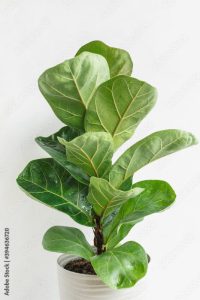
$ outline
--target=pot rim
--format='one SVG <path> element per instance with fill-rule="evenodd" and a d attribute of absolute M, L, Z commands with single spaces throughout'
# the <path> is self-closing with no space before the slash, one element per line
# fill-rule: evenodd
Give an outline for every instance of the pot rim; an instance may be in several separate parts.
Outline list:
<path fill-rule="evenodd" d="M 96 279 L 100 280 L 100 278 L 96 275 L 86 274 L 78 273 L 68 270 L 65 269 L 61 262 L 63 259 L 68 257 L 69 258 L 68 261 L 72 261 L 72 260 L 81 258 L 81 257 L 69 254 L 61 254 L 57 259 L 57 265 L 59 269 L 70 274 L 70 276 L 77 278 L 81 278 L 80 277 L 87 279 L 98 280 Z"/>

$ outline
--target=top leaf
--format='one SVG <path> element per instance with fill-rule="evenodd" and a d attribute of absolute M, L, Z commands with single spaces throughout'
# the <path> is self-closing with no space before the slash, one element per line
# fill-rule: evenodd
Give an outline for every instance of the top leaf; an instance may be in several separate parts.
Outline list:
<path fill-rule="evenodd" d="M 122 154 L 122 156 L 116 161 L 111 170 L 109 175 L 110 181 L 115 187 L 119 187 L 139 169 L 153 161 L 170 154 L 198 143 L 193 134 L 184 131 L 173 129 L 169 129 L 156 132 L 146 137 L 135 144 Z"/>
<path fill-rule="evenodd" d="M 86 131 L 104 131 L 108 132 L 112 135 L 116 148 L 130 138 L 139 124 L 152 108 L 154 106 L 157 96 L 156 89 L 150 85 L 142 81 L 124 75 L 120 75 L 100 85 L 97 89 L 89 105 L 85 118 L 85 127 Z"/>
<path fill-rule="evenodd" d="M 68 125 L 79 129 L 84 128 L 83 122 L 86 109 L 98 85 L 109 79 L 109 69 L 106 60 L 100 55 L 85 52 L 80 55 L 72 59 L 66 61 L 54 67 L 49 69 L 42 74 L 39 79 L 39 86 L 40 90 L 52 108 L 57 117 L 63 122 Z"/>
<path fill-rule="evenodd" d="M 133 63 L 130 56 L 128 52 L 122 49 L 115 48 L 111 47 L 100 41 L 92 41 L 85 45 L 80 48 L 76 55 L 78 55 L 83 52 L 86 51 L 102 55 L 107 61 L 110 69 L 110 74 L 111 78 L 120 74 L 127 75 L 132 75 Z"/>

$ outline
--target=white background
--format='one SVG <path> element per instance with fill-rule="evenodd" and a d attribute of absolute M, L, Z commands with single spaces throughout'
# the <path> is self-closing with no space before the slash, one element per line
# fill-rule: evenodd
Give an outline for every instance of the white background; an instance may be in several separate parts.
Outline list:
<path fill-rule="evenodd" d="M 11 300 L 59 300 L 56 273 L 56 254 L 46 252 L 42 249 L 41 242 L 43 234 L 50 226 L 57 225 L 77 226 L 69 217 L 31 200 L 19 190 L 15 182 L 17 175 L 29 161 L 47 155 L 34 143 L 34 138 L 39 135 L 47 136 L 60 128 L 64 125 L 56 118 L 38 90 L 37 78 L 44 70 L 73 56 L 81 45 L 98 38 L 111 45 L 127 49 L 134 59 L 134 76 L 150 83 L 158 88 L 159 96 L 157 105 L 139 127 L 131 143 L 154 131 L 169 128 L 180 128 L 193 132 L 199 138 L 200 92 L 200 65 L 199 56 L 200 50 L 199 33 L 200 23 L 199 14 L 200 6 L 198 0 L 136 0 L 95 1 L 91 0 L 36 0 L 32 1 L 22 0 L 0 0 L 0 127 L 1 143 L 0 152 L 0 172 L 1 198 L 0 219 L 1 223 L 0 240 L 2 247 L 4 227 L 9 227 L 11 231 Z M 137 241 L 143 245 L 152 258 L 147 276 L 143 281 L 144 289 L 134 298 L 138 300 L 188 300 L 200 300 L 200 190 L 199 145 L 164 158 L 146 167 L 137 173 L 136 179 L 160 179 L 167 180 L 177 192 L 177 203 L 166 212 L 148 217 L 134 228 L 129 238 Z M 1 248 L 0 275 L 0 293 L 3 298 L 3 248 Z M 89 240 L 92 241 L 92 235 L 89 229 L 83 228 Z"/>

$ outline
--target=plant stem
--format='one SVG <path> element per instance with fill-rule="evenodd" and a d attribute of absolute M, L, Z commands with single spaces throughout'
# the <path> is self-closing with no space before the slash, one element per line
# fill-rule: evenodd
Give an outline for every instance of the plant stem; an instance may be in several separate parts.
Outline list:
<path fill-rule="evenodd" d="M 94 244 L 97 249 L 97 255 L 99 255 L 103 253 L 104 251 L 105 253 L 105 248 L 103 242 L 104 244 L 102 230 L 101 231 L 100 217 L 96 216 L 95 216 L 95 222 L 96 226 L 94 228 Z"/>

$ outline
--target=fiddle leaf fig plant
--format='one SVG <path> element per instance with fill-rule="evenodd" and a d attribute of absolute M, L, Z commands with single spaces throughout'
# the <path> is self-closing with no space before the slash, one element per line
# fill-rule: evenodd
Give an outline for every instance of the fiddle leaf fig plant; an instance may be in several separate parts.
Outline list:
<path fill-rule="evenodd" d="M 176 129 L 163 130 L 151 134 L 134 144 L 128 149 L 113 163 L 114 151 L 132 136 L 139 124 L 154 106 L 157 98 L 157 92 L 155 88 L 146 82 L 131 77 L 133 65 L 131 58 L 127 51 L 111 47 L 100 41 L 93 41 L 80 48 L 74 57 L 44 72 L 39 79 L 39 87 L 41 92 L 58 118 L 66 125 L 59 130 L 47 137 L 37 137 L 36 142 L 50 157 L 31 161 L 17 178 L 17 183 L 28 195 L 42 203 L 66 214 L 79 224 L 92 228 L 94 233 L 94 245 L 90 245 L 83 233 L 78 229 L 70 227 L 56 226 L 49 229 L 45 234 L 43 240 L 43 247 L 50 251 L 75 255 L 89 262 L 103 282 L 112 288 L 118 289 L 131 287 L 146 274 L 148 267 L 148 255 L 141 245 L 134 241 L 130 241 L 123 244 L 122 241 L 134 226 L 148 215 L 163 211 L 174 203 L 176 196 L 174 190 L 167 182 L 160 180 L 145 180 L 138 182 L 133 182 L 133 175 L 141 168 L 153 161 L 170 154 L 196 144 L 197 140 L 191 133 Z"/>

